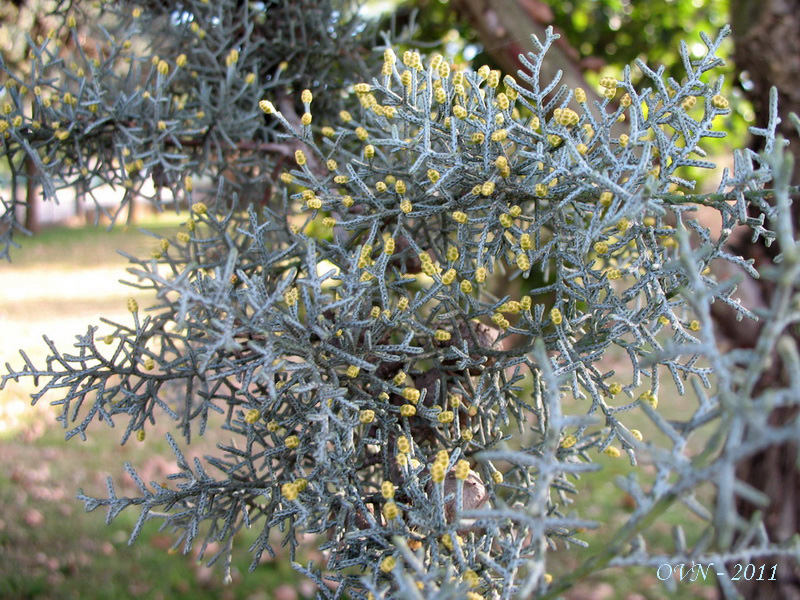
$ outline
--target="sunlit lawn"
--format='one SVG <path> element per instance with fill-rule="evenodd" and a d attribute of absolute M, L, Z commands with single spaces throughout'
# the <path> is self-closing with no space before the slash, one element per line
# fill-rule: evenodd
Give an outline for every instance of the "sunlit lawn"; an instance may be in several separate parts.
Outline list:
<path fill-rule="evenodd" d="M 158 429 L 150 429 L 146 443 L 129 442 L 125 447 L 117 446 L 121 430 L 98 425 L 86 443 L 76 439 L 67 442 L 50 406 L 29 406 L 30 382 L 9 385 L 0 394 L 0 599 L 55 598 L 229 598 L 290 600 L 314 595 L 314 585 L 300 579 L 290 567 L 287 553 L 261 565 L 254 574 L 247 574 L 250 558 L 247 548 L 257 531 L 237 544 L 233 585 L 224 586 L 221 569 L 201 567 L 192 556 L 166 552 L 174 540 L 168 532 L 158 533 L 156 523 L 150 523 L 135 545 L 128 547 L 127 538 L 138 514 L 124 514 L 108 527 L 100 511 L 86 514 L 74 495 L 80 487 L 89 495 L 104 496 L 106 475 L 114 476 L 120 494 L 135 495 L 135 488 L 122 469 L 126 460 L 135 464 L 145 481 L 160 480 L 173 471 L 170 453 Z M 131 278 L 124 271 L 127 261 L 115 251 L 119 249 L 145 256 L 158 245 L 154 238 L 141 235 L 135 228 L 107 230 L 92 228 L 53 228 L 30 240 L 25 238 L 11 265 L 0 265 L 0 364 L 23 365 L 16 350 L 23 347 L 34 364 L 41 364 L 48 353 L 40 335 L 46 333 L 63 351 L 91 324 L 100 325 L 99 335 L 105 331 L 99 316 L 127 323 L 126 299 L 133 296 L 145 307 L 149 298 L 117 281 Z M 583 492 L 574 506 L 563 509 L 601 523 L 600 529 L 583 534 L 592 548 L 563 550 L 552 554 L 548 568 L 556 577 L 575 568 L 580 561 L 602 550 L 612 531 L 634 508 L 629 498 L 614 485 L 614 477 L 633 471 L 624 455 L 620 459 L 598 458 L 605 470 L 585 475 L 579 485 Z M 681 584 L 677 593 L 668 593 L 651 570 L 610 570 L 574 589 L 567 598 L 636 600 L 670 598 L 694 599 L 714 597 L 713 582 Z M 668 550 L 672 524 L 685 524 L 691 539 L 699 524 L 678 507 L 659 523 L 647 541 Z M 667 415 L 683 412 L 691 402 L 665 390 L 660 407 Z M 140 224 L 159 234 L 172 235 L 182 220 L 173 217 Z M 625 423 L 646 433 L 654 429 L 643 412 L 625 415 Z M 189 454 L 202 455 L 211 442 L 202 439 L 189 447 Z M 644 466 L 644 478 L 653 468 Z"/>
<path fill-rule="evenodd" d="M 28 380 L 19 384 L 10 383 L 0 394 L 0 595 L 1 599 L 215 598 L 281 600 L 313 596 L 315 587 L 304 581 L 291 569 L 287 554 L 262 565 L 254 574 L 246 574 L 251 558 L 247 550 L 257 531 L 236 546 L 232 585 L 223 585 L 221 567 L 207 568 L 190 556 L 167 552 L 173 541 L 169 532 L 159 533 L 157 523 L 150 523 L 134 546 L 126 544 L 137 513 L 124 513 L 108 527 L 100 510 L 87 514 L 75 496 L 80 487 L 89 495 L 105 496 L 105 476 L 113 475 L 120 494 L 135 495 L 135 487 L 122 468 L 127 460 L 136 465 L 145 480 L 163 480 L 173 469 L 166 443 L 159 443 L 158 428 L 143 445 L 135 441 L 119 448 L 118 441 L 123 428 L 94 427 L 87 443 L 75 438 L 66 443 L 54 409 L 44 404 L 31 408 L 28 393 L 34 389 Z M 63 350 L 68 350 L 76 334 L 84 334 L 88 325 L 99 325 L 101 336 L 105 326 L 99 322 L 100 315 L 126 324 L 131 318 L 126 309 L 126 298 L 135 297 L 146 307 L 149 298 L 117 280 L 132 278 L 124 271 L 127 261 L 115 251 L 120 248 L 132 254 L 147 255 L 158 245 L 154 238 L 141 235 L 137 229 L 59 228 L 49 229 L 33 239 L 21 238 L 23 248 L 13 253 L 13 263 L 0 265 L 0 365 L 23 366 L 17 350 L 22 347 L 35 364 L 41 365 L 48 352 L 41 336 L 45 333 Z M 169 217 L 139 225 L 165 236 L 174 233 L 183 219 Z M 188 453 L 200 455 L 210 446 L 202 440 Z"/>

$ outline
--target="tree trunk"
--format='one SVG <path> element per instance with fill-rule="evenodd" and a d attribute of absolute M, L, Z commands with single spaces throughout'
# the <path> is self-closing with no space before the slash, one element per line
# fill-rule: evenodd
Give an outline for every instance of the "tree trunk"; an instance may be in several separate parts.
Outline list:
<path fill-rule="evenodd" d="M 744 91 L 754 108 L 758 127 L 767 127 L 769 115 L 769 92 L 772 85 L 778 88 L 778 108 L 781 120 L 777 131 L 792 144 L 789 148 L 795 156 L 795 164 L 800 165 L 800 137 L 788 117 L 790 112 L 800 113 L 800 0 L 732 0 L 730 9 L 735 46 L 734 58 L 738 69 L 753 85 Z M 750 485 L 766 493 L 772 501 L 764 511 L 764 521 L 772 541 L 785 541 L 800 531 L 800 473 L 797 468 L 798 447 L 796 443 L 772 447 L 756 455 L 739 467 L 737 476 Z M 768 571 L 777 563 L 776 581 L 741 581 L 737 588 L 747 600 L 800 600 L 800 568 L 796 561 L 768 559 L 762 563 Z M 733 249 L 746 258 L 754 258 L 756 267 L 769 264 L 780 251 L 776 244 L 769 248 L 762 243 L 752 244 L 750 240 L 740 239 Z M 779 361 L 775 356 L 775 367 L 762 378 L 762 388 L 785 384 Z M 762 300 L 769 303 L 773 288 L 768 282 L 756 281 Z M 795 197 L 792 209 L 795 232 L 800 224 L 800 198 Z M 746 501 L 739 501 L 739 513 L 748 518 L 757 509 Z M 771 420 L 778 423 L 792 416 L 784 409 L 772 412 Z M 753 339 L 736 339 L 734 332 L 733 344 L 740 347 L 752 346 Z M 794 169 L 793 183 L 800 183 L 800 169 Z M 738 328 L 725 328 L 730 331 Z"/>
<path fill-rule="evenodd" d="M 26 182 L 26 201 L 25 228 L 32 233 L 38 233 L 40 229 L 40 225 L 38 205 L 38 199 L 36 193 L 35 177 L 36 175 L 36 168 L 33 162 L 30 158 L 25 158 Z"/>
<path fill-rule="evenodd" d="M 136 201 L 134 196 L 132 195 L 129 200 L 128 205 L 127 217 L 126 224 L 128 225 L 132 225 L 136 223 Z"/>
<path fill-rule="evenodd" d="M 731 0 L 731 20 L 735 45 L 734 58 L 737 68 L 752 84 L 751 89 L 746 89 L 745 94 L 754 106 L 757 127 L 764 127 L 768 124 L 769 93 L 772 86 L 778 88 L 778 108 L 782 121 L 778 126 L 778 132 L 792 143 L 790 148 L 797 157 L 800 152 L 800 136 L 787 117 L 790 112 L 800 113 L 800 28 L 800 0 Z M 794 183 L 800 182 L 800 168 L 794 174 Z M 800 211 L 800 206 L 795 205 L 795 217 Z"/>

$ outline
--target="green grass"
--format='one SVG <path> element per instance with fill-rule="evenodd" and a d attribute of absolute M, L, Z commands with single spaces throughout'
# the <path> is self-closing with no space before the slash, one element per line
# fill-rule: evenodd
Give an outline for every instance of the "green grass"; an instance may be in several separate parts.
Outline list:
<path fill-rule="evenodd" d="M 580 490 L 572 505 L 561 508 L 566 514 L 599 522 L 599 528 L 585 531 L 578 537 L 589 544 L 588 548 L 562 546 L 548 558 L 551 573 L 556 577 L 568 574 L 586 560 L 607 550 L 614 534 L 628 519 L 635 509 L 634 499 L 617 485 L 617 480 L 633 474 L 646 491 L 654 480 L 656 471 L 646 455 L 637 455 L 638 466 L 632 466 L 625 452 L 617 459 L 593 453 L 593 462 L 602 466 L 602 470 L 585 473 L 572 483 Z M 655 568 L 611 568 L 596 574 L 589 581 L 579 582 L 577 592 L 594 590 L 595 594 L 609 600 L 626 600 L 630 598 L 653 600 L 699 600 L 716 597 L 716 580 L 710 575 L 706 581 L 681 582 L 672 593 L 657 579 Z M 681 503 L 674 503 L 643 536 L 650 554 L 669 554 L 674 551 L 673 526 L 682 526 L 687 544 L 690 548 L 701 534 L 704 523 Z M 696 407 L 692 387 L 685 381 L 686 394 L 681 397 L 670 375 L 662 377 L 658 409 L 660 415 L 666 419 L 686 419 Z M 643 409 L 635 409 L 617 415 L 628 429 L 638 429 L 643 433 L 645 442 L 650 441 L 661 447 L 669 447 L 668 439 L 652 422 Z M 709 435 L 709 431 L 701 430 L 689 438 L 688 450 L 693 455 L 698 452 Z M 624 364 L 627 358 L 610 353 L 606 359 L 611 363 Z M 621 394 L 608 402 L 616 407 L 631 400 Z M 567 402 L 564 410 L 571 414 L 578 413 L 583 408 Z M 698 496 L 707 501 L 710 497 L 711 489 L 700 489 Z M 618 374 L 615 380 L 625 381 L 625 376 L 618 367 Z M 610 592 L 605 596 L 597 590 Z"/>
<path fill-rule="evenodd" d="M 575 547 L 563 548 L 551 555 L 548 560 L 553 576 L 565 575 L 589 558 L 607 550 L 614 532 L 629 518 L 634 509 L 633 499 L 616 485 L 616 479 L 636 472 L 640 481 L 648 481 L 651 469 L 632 468 L 624 455 L 617 459 L 602 457 L 595 461 L 603 466 L 603 470 L 584 474 L 576 484 L 582 491 L 573 508 L 567 509 L 582 517 L 597 521 L 600 525 L 599 529 L 586 531 L 578 537 L 590 544 L 588 548 Z M 623 569 L 613 568 L 603 571 L 577 586 L 582 589 L 589 589 L 604 585 L 614 593 L 606 598 L 624 600 L 637 595 L 648 600 L 697 600 L 715 596 L 715 580 L 710 576 L 707 581 L 684 582 L 679 584 L 676 592 L 669 592 L 656 575 L 656 569 L 639 567 Z M 644 535 L 649 553 L 669 553 L 674 549 L 672 539 L 672 527 L 677 524 L 683 526 L 689 546 L 700 533 L 700 520 L 689 513 L 683 505 L 675 504 Z"/>
<path fill-rule="evenodd" d="M 245 575 L 251 561 L 247 547 L 257 534 L 257 527 L 240 538 L 234 549 L 233 585 L 223 585 L 220 567 L 209 569 L 198 564 L 192 556 L 166 552 L 174 539 L 168 532 L 158 533 L 158 522 L 149 522 L 134 546 L 128 546 L 127 541 L 138 514 L 127 510 L 107 527 L 101 510 L 87 514 L 74 496 L 79 484 L 90 494 L 105 495 L 102 473 L 113 473 L 120 494 L 134 495 L 134 490 L 121 469 L 124 459 L 141 466 L 162 456 L 164 446 L 139 444 L 110 452 L 116 445 L 116 431 L 99 428 L 87 444 L 76 440 L 64 442 L 59 432 L 51 429 L 34 441 L 23 444 L 2 443 L 4 460 L 9 463 L 0 476 L 0 507 L 3 523 L 0 533 L 0 597 L 4 599 L 73 599 L 143 598 L 187 599 L 250 598 L 262 590 L 271 590 L 287 582 L 296 586 L 302 578 L 292 570 L 286 554 L 274 561 L 262 563 L 254 573 Z"/>
<path fill-rule="evenodd" d="M 159 235 L 172 236 L 177 232 L 180 224 L 186 221 L 188 217 L 186 213 L 180 216 L 170 212 L 159 215 L 148 215 L 132 226 L 117 225 L 110 229 L 105 225 L 77 227 L 57 226 L 47 228 L 35 236 L 16 235 L 15 240 L 21 247 L 11 250 L 12 263 L 4 265 L 0 268 L 22 269 L 45 265 L 70 268 L 88 265 L 97 266 L 111 266 L 127 261 L 118 254 L 117 250 L 123 250 L 133 254 L 146 255 L 158 244 L 154 238 L 142 234 L 139 229 L 145 229 Z"/>

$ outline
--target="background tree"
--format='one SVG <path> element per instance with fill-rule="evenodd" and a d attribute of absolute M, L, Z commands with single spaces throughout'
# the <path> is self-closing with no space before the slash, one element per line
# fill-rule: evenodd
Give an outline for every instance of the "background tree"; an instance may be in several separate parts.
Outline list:
<path fill-rule="evenodd" d="M 271 91 L 286 115 L 299 124 L 300 101 L 291 92 L 323 86 L 340 86 L 363 71 L 363 59 L 370 35 L 366 22 L 356 19 L 349 3 L 308 1 L 270 4 L 270 10 L 259 10 L 260 4 L 247 2 L 208 3 L 198 0 L 177 5 L 156 3 L 146 9 L 108 2 L 99 3 L 39 2 L 6 8 L 10 16 L 26 15 L 21 26 L 33 19 L 31 32 L 18 31 L 16 47 L 26 38 L 25 61 L 8 64 L 4 113 L 7 117 L 4 150 L 13 176 L 31 171 L 41 184 L 44 201 L 54 199 L 58 188 L 71 187 L 90 199 L 100 185 L 122 190 L 119 205 L 112 214 L 97 202 L 97 210 L 113 222 L 134 197 L 149 200 L 157 207 L 178 203 L 184 189 L 199 175 L 214 183 L 223 176 L 242 202 L 268 202 L 276 170 L 295 150 L 277 143 L 256 102 Z M 0 239 L 0 256 L 5 256 L 14 230 L 14 211 L 8 208 L 2 218 L 8 223 Z M 319 100 L 334 115 L 337 100 L 333 97 Z"/>
<path fill-rule="evenodd" d="M 107 425 L 127 421 L 121 440 L 144 440 L 157 419 L 171 418 L 185 442 L 215 426 L 237 439 L 203 461 L 188 462 L 173 435 L 167 437 L 178 467 L 167 482 L 146 483 L 126 465 L 141 494 L 120 498 L 109 479 L 107 498 L 80 493 L 88 510 L 105 507 L 111 519 L 130 506 L 141 510 L 130 541 L 155 517 L 177 534 L 175 549 L 217 543 L 228 577 L 234 537 L 258 523 L 252 569 L 271 548 L 270 531 L 279 529 L 294 558 L 299 532 L 326 534 L 327 565 L 293 565 L 318 584 L 323 597 L 485 598 L 554 597 L 600 569 L 698 562 L 752 562 L 756 556 L 797 555 L 797 545 L 773 543 L 758 518 L 744 520 L 734 507 L 739 497 L 764 505 L 764 495 L 735 478 L 735 467 L 763 449 L 797 437 L 800 427 L 796 414 L 783 424 L 766 422 L 770 407 L 798 405 L 796 369 L 785 385 L 764 391 L 757 386 L 776 347 L 788 364 L 800 363 L 797 349 L 782 336 L 800 317 L 792 309 L 800 257 L 788 215 L 791 166 L 772 127 L 760 128 L 766 153 L 741 152 L 714 194 L 697 194 L 682 170 L 710 168 L 702 144 L 721 135 L 714 120 L 730 113 L 719 79 L 712 76 L 724 36 L 702 38 L 707 50 L 693 59 L 684 44 L 678 52 L 686 74 L 679 81 L 638 61 L 640 81 L 629 70 L 600 80 L 602 101 L 592 102 L 586 90 L 541 76 L 546 53 L 559 39 L 547 28 L 513 78 L 484 65 L 475 71 L 439 56 L 383 49 L 383 66 L 339 95 L 320 80 L 315 89 L 288 90 L 277 83 L 288 66 L 280 62 L 257 99 L 249 95 L 260 74 L 240 66 L 259 59 L 249 32 L 276 12 L 264 4 L 198 3 L 185 11 L 112 6 L 102 11 L 122 33 L 107 37 L 114 59 L 64 66 L 44 39 L 33 41 L 31 76 L 10 75 L 5 152 L 26 152 L 40 169 L 46 195 L 93 175 L 126 188 L 126 197 L 142 190 L 145 176 L 192 208 L 185 230 L 160 242 L 152 258 L 131 258 L 131 273 L 159 299 L 146 319 L 131 300 L 132 324 L 114 323 L 104 353 L 91 326 L 68 355 L 55 348 L 41 369 L 26 358 L 2 380 L 47 379 L 35 400 L 54 393 L 68 437 L 86 438 L 95 418 Z M 547 573 L 549 548 L 577 543 L 590 522 L 564 509 L 596 455 L 653 460 L 655 475 L 621 482 L 636 508 L 602 551 L 556 579 Z M 756 276 L 748 263 L 724 249 L 735 224 L 782 244 L 766 326 L 752 350 L 726 355 L 719 346 L 709 317 L 712 303 L 725 303 L 745 319 L 754 316 L 731 295 L 735 287 L 712 277 L 711 262 L 731 263 Z M 696 533 L 676 529 L 672 549 L 646 549 L 650 524 L 679 502 L 703 520 Z M 698 399 L 695 409 L 668 419 L 658 411 L 663 376 Z M 190 55 L 161 36 L 144 36 L 141 54 L 128 54 L 144 21 L 150 32 L 193 34 L 201 51 Z M 528 295 L 496 294 L 484 285 L 494 277 L 530 277 L 541 280 Z M 296 36 L 308 20 L 281 4 L 278 41 Z M 219 182 L 215 196 L 198 199 L 191 176 L 208 172 Z M 262 180 L 273 188 L 245 211 L 239 196 Z M 630 360 L 629 371 L 610 371 L 601 358 L 616 348 Z M 713 231 L 692 216 L 700 205 L 718 213 L 721 226 Z M 634 408 L 653 422 L 645 434 L 625 423 Z M 342 17 L 332 15 L 315 29 L 325 40 Z M 273 154 L 294 159 L 285 167 L 260 161 Z M 67 13 L 64 26 L 75 36 L 77 16 Z M 59 82 L 54 94 L 41 98 L 51 81 Z M 33 92 L 31 113 L 19 100 Z"/>
<path fill-rule="evenodd" d="M 780 123 L 776 126 L 783 136 L 790 141 L 796 162 L 800 136 L 789 115 L 800 113 L 800 2 L 753 2 L 733 0 L 731 4 L 731 21 L 734 33 L 736 65 L 745 78 L 744 92 L 754 106 L 757 125 L 763 127 L 769 119 L 769 88 L 774 84 L 780 91 L 778 97 Z M 799 450 L 796 440 L 791 443 L 766 450 L 741 466 L 740 477 L 751 485 L 766 492 L 772 501 L 766 515 L 766 525 L 774 539 L 786 539 L 800 531 L 800 478 L 795 465 Z M 761 588 L 750 582 L 742 583 L 742 593 L 749 598 L 800 598 L 800 564 L 785 560 L 782 565 L 784 577 Z M 781 248 L 751 241 L 742 235 L 732 244 L 735 251 L 752 260 L 761 269 L 769 267 Z M 761 382 L 764 387 L 776 387 L 786 380 L 786 369 L 791 368 L 776 356 L 774 363 Z M 774 286 L 768 280 L 759 286 L 756 300 L 764 305 L 774 298 Z M 776 409 L 772 416 L 773 421 L 785 421 L 795 416 L 795 408 Z M 753 339 L 740 335 L 735 328 L 729 334 L 736 346 L 747 347 L 753 344 Z M 795 195 L 791 218 L 795 227 L 800 224 L 799 197 Z M 743 500 L 741 509 L 744 514 L 751 514 L 757 509 Z M 793 177 L 794 184 L 800 182 L 800 173 L 796 170 Z M 793 333 L 795 344 L 798 339 L 796 328 Z"/>

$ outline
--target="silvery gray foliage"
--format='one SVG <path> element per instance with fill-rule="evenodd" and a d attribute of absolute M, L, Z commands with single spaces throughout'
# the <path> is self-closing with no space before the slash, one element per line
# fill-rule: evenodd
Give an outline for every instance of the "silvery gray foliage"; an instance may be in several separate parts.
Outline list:
<path fill-rule="evenodd" d="M 299 144 L 295 167 L 281 177 L 282 206 L 240 213 L 221 183 L 215 207 L 196 202 L 186 231 L 162 243 L 157 258 L 130 258 L 137 286 L 154 291 L 158 301 L 143 319 L 132 302 L 133 324 L 114 324 L 110 351 L 99 346 L 91 326 L 68 355 L 55 348 L 43 369 L 26 360 L 2 378 L 46 380 L 34 401 L 55 395 L 67 436 L 85 438 L 92 420 L 125 424 L 121 442 L 143 434 L 158 419 L 171 418 L 185 440 L 219 425 L 236 440 L 202 461 L 187 462 L 174 436 L 167 436 L 178 463 L 169 485 L 142 482 L 131 465 L 125 466 L 142 491 L 138 497 L 117 497 L 110 479 L 105 499 L 79 494 L 88 509 L 107 508 L 109 521 L 128 507 L 141 510 L 131 543 L 151 518 L 177 533 L 175 548 L 220 543 L 211 561 L 230 561 L 233 539 L 242 528 L 259 528 L 252 567 L 271 549 L 269 533 L 280 530 L 294 562 L 299 533 L 319 533 L 327 564 L 293 565 L 319 584 L 319 597 L 434 599 L 552 597 L 601 568 L 753 559 L 760 556 L 798 553 L 798 545 L 780 547 L 769 540 L 761 521 L 744 521 L 734 509 L 737 496 L 763 505 L 764 495 L 735 478 L 734 466 L 758 450 L 800 436 L 798 419 L 775 425 L 766 420 L 773 407 L 798 405 L 800 369 L 790 368 L 787 388 L 759 389 L 755 386 L 775 350 L 791 368 L 800 360 L 785 331 L 799 320 L 796 290 L 800 257 L 789 217 L 789 156 L 774 135 L 775 104 L 769 129 L 752 131 L 766 140 L 763 155 L 741 149 L 714 194 L 695 195 L 681 168 L 714 166 L 703 159 L 702 139 L 724 136 L 712 124 L 729 110 L 711 73 L 726 28 L 697 60 L 681 45 L 687 77 L 681 84 L 640 63 L 650 87 L 634 89 L 627 69 L 621 80 L 604 80 L 607 100 L 589 107 L 582 92 L 538 79 L 539 68 L 556 36 L 549 30 L 516 80 L 488 70 L 457 70 L 442 60 L 407 52 L 400 63 L 388 48 L 381 76 L 352 88 L 359 101 L 324 129 L 290 122 L 267 98 L 260 105 Z M 653 464 L 653 481 L 619 480 L 637 506 L 606 547 L 572 572 L 554 581 L 546 574 L 549 550 L 585 544 L 579 532 L 597 525 L 569 508 L 581 488 L 580 474 L 601 468 L 592 461 L 601 452 Z M 650 553 L 646 544 L 649 524 L 672 505 L 682 505 L 704 522 L 699 540 L 690 548 L 678 529 L 672 554 Z M 712 302 L 728 303 L 743 318 L 766 321 L 755 348 L 722 353 L 709 315 Z M 777 288 L 773 305 L 756 315 L 738 304 L 733 281 L 717 281 L 708 267 L 718 261 L 734 262 L 750 277 L 772 277 Z M 732 228 L 743 225 L 780 246 L 782 254 L 771 271 L 758 274 L 749 263 L 724 250 Z M 663 375 L 697 404 L 680 418 L 666 419 L 658 409 Z M 487 282 L 534 275 L 541 281 L 523 298 L 495 295 Z M 694 217 L 700 205 L 720 214 L 721 230 L 711 231 Z M 643 411 L 653 424 L 644 435 L 625 424 L 629 411 Z M 602 358 L 615 350 L 628 357 L 630 369 L 609 372 Z M 698 452 L 688 441 L 702 427 L 714 429 Z M 302 94 L 306 112 L 317 99 Z"/>
<path fill-rule="evenodd" d="M 26 164 L 30 160 L 44 200 L 57 201 L 59 191 L 69 187 L 79 198 L 92 200 L 100 213 L 114 221 L 133 197 L 148 199 L 158 207 L 178 204 L 195 177 L 227 178 L 233 190 L 250 202 L 269 199 L 273 171 L 292 155 L 285 146 L 274 144 L 274 127 L 266 122 L 256 103 L 266 93 L 280 97 L 285 111 L 293 110 L 285 98 L 293 87 L 339 86 L 365 69 L 358 50 L 371 39 L 372 26 L 357 15 L 351 0 L 333 2 L 317 0 L 262 2 L 187 0 L 173 3 L 145 2 L 144 7 L 125 2 L 74 3 L 55 0 L 51 14 L 37 17 L 43 22 L 58 23 L 50 31 L 28 41 L 28 61 L 25 72 L 0 62 L 7 81 L 0 130 L 4 138 L 0 158 L 9 165 L 13 178 L 27 175 Z M 9 200 L 0 218 L 11 225 L 0 230 L 0 258 L 7 257 L 16 225 Z M 95 196 L 103 185 L 121 191 L 121 202 L 110 212 Z M 331 95 L 326 104 L 336 106 L 339 100 Z"/>

